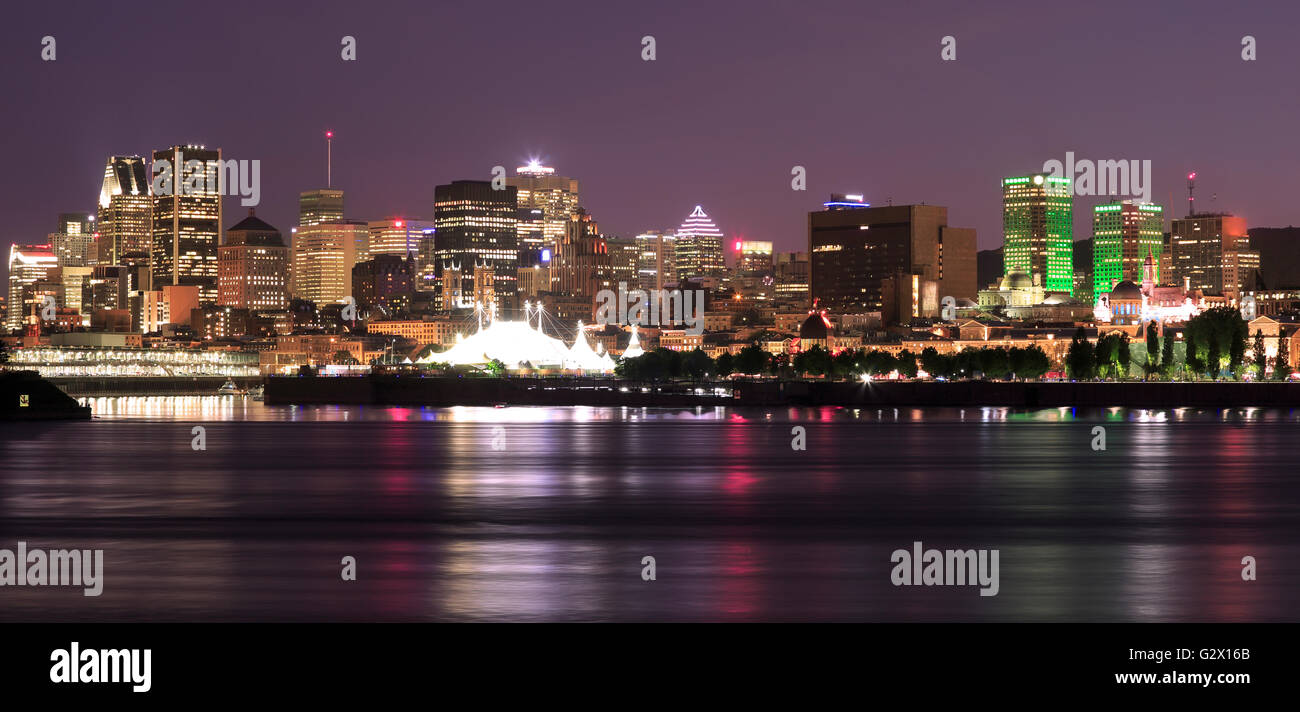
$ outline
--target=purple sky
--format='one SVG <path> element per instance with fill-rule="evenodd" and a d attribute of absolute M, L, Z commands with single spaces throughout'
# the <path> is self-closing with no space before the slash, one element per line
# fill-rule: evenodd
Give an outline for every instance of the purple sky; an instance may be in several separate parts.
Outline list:
<path fill-rule="evenodd" d="M 325 184 L 324 129 L 334 129 L 334 186 L 346 189 L 349 218 L 431 217 L 434 185 L 456 179 L 489 177 L 493 165 L 515 166 L 534 154 L 582 183 L 582 202 L 611 235 L 678 225 L 698 202 L 729 236 L 775 241 L 778 250 L 803 248 L 807 214 L 833 192 L 861 192 L 873 204 L 916 202 L 947 205 L 952 225 L 977 228 L 981 250 L 1001 245 L 1000 177 L 1037 170 L 1051 157 L 1151 159 L 1155 200 L 1185 212 L 1184 174 L 1198 171 L 1198 207 L 1244 214 L 1253 227 L 1299 223 L 1297 146 L 1300 7 L 1293 3 L 820 2 L 769 0 L 670 2 L 348 2 L 263 2 L 22 3 L 7 9 L 0 31 L 6 170 L 0 171 L 5 242 L 43 241 L 61 211 L 93 210 L 106 156 L 190 142 L 222 147 L 226 157 L 262 160 L 260 216 L 286 232 L 296 221 L 296 194 Z M 1076 239 L 1089 235 L 1090 197 L 1076 201 Z M 1248 33 L 1258 41 L 1258 62 L 1241 61 L 1241 40 Z M 340 60 L 340 37 L 357 37 L 358 62 Z M 41 36 L 57 38 L 57 61 L 40 61 Z M 807 167 L 808 191 L 791 191 L 791 167 Z M 957 37 L 957 61 L 940 61 L 942 36 Z M 640 60 L 643 35 L 656 37 L 658 61 Z M 228 199 L 227 226 L 247 211 Z"/>

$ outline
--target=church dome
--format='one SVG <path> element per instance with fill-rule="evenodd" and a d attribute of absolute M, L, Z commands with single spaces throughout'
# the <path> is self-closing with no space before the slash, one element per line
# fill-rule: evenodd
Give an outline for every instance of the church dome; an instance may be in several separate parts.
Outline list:
<path fill-rule="evenodd" d="M 824 340 L 828 338 L 829 330 L 829 324 L 823 315 L 819 313 L 813 313 L 802 323 L 799 329 L 799 338 L 802 340 Z"/>
<path fill-rule="evenodd" d="M 1111 291 L 1110 296 L 1111 301 L 1120 300 L 1125 300 L 1140 301 L 1142 298 L 1141 289 L 1131 281 L 1124 280 L 1117 283 Z"/>
<path fill-rule="evenodd" d="M 1016 272 L 1007 274 L 1003 279 L 1001 285 L 1001 290 L 1022 289 L 1028 289 L 1033 287 L 1033 279 L 1028 274 Z"/>

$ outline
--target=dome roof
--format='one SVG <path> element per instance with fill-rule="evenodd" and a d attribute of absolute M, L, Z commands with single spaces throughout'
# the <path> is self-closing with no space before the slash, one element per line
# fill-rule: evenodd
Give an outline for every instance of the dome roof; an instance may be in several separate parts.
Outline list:
<path fill-rule="evenodd" d="M 824 316 L 819 313 L 813 313 L 802 323 L 799 329 L 799 338 L 802 340 L 824 340 L 828 338 L 829 330 L 829 325 Z"/>
<path fill-rule="evenodd" d="M 1043 300 L 1042 304 L 1047 305 L 1077 304 L 1078 301 L 1063 293 L 1056 293 L 1048 296 Z"/>
<path fill-rule="evenodd" d="M 1124 280 L 1117 283 L 1111 291 L 1110 296 L 1111 301 L 1118 300 L 1129 300 L 1140 301 L 1142 297 L 1141 290 L 1138 286 L 1131 281 Z"/>
<path fill-rule="evenodd" d="M 1027 289 L 1033 287 L 1033 281 L 1029 274 L 1016 272 L 1007 274 L 1003 279 L 1001 285 L 1001 290 L 1018 289 Z"/>

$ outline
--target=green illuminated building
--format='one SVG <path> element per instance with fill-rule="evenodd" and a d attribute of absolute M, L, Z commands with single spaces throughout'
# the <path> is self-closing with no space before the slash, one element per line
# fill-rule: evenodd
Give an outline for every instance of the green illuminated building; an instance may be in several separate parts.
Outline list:
<path fill-rule="evenodd" d="M 1043 275 L 1043 285 L 1047 291 L 1073 294 L 1072 196 L 1070 180 L 1045 173 L 1003 179 L 1004 259 L 1004 272 L 1008 275 L 1015 273 Z"/>
<path fill-rule="evenodd" d="M 1148 254 L 1152 255 L 1154 264 L 1159 264 L 1163 246 L 1163 208 L 1157 205 L 1124 200 L 1094 206 L 1093 222 L 1093 294 L 1108 293 L 1118 281 L 1128 280 L 1139 284 L 1142 280 L 1142 266 Z M 1161 275 L 1157 272 L 1156 283 L 1161 284 Z"/>

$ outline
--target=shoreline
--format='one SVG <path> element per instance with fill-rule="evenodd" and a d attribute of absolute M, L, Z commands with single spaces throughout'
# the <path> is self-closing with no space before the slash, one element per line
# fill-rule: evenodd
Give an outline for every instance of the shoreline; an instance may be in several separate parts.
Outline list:
<path fill-rule="evenodd" d="M 667 407 L 762 406 L 849 406 L 1064 407 L 1126 407 L 1149 408 L 1258 406 L 1267 407 L 1300 407 L 1300 385 L 1283 382 L 1080 382 L 911 381 L 895 382 L 723 381 L 651 384 L 600 378 L 466 378 L 381 375 L 360 377 L 267 377 L 264 401 L 269 405 L 328 405 L 475 406 L 514 405 Z"/>

